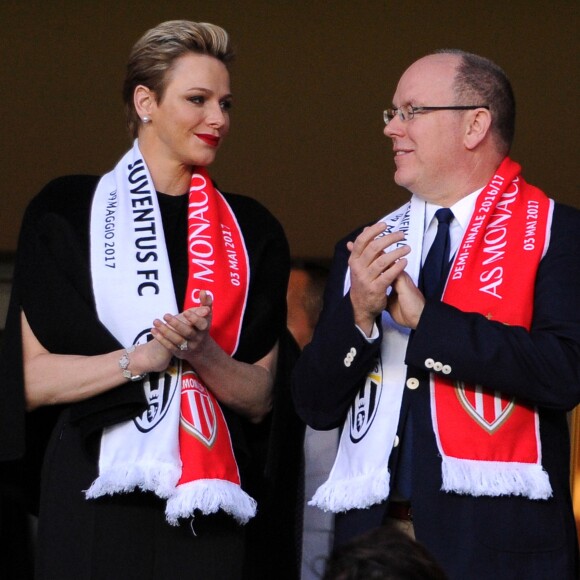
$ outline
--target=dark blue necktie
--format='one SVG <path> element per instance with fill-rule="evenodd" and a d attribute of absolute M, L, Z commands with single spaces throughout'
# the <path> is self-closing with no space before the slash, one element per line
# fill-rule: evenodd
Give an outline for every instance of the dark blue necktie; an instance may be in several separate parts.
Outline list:
<path fill-rule="evenodd" d="M 448 208 L 441 208 L 434 214 L 438 221 L 438 226 L 436 236 L 429 251 L 422 269 L 421 287 L 426 298 L 429 298 L 441 295 L 441 287 L 444 276 L 447 274 L 450 256 L 450 243 L 449 226 L 454 217 L 452 211 Z"/>

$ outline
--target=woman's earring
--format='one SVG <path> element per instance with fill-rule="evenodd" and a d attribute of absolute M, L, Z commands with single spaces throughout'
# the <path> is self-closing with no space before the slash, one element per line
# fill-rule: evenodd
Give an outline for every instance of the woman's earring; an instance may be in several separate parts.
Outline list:
<path fill-rule="evenodd" d="M 149 116 L 145 116 L 142 118 L 142 122 L 145 124 L 149 123 L 151 120 Z"/>

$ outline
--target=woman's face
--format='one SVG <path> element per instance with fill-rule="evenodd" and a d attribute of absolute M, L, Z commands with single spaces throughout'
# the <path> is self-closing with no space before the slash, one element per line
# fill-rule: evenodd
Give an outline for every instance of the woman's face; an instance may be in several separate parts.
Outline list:
<path fill-rule="evenodd" d="M 229 128 L 229 110 L 231 106 L 231 97 L 228 71 L 224 64 L 216 58 L 206 55 L 189 53 L 177 59 L 172 69 L 167 73 L 166 88 L 161 102 L 153 100 L 149 116 L 151 120 L 140 132 L 140 138 L 152 140 L 156 156 L 171 162 L 189 166 L 207 166 L 213 162 L 222 139 L 227 135 Z"/>

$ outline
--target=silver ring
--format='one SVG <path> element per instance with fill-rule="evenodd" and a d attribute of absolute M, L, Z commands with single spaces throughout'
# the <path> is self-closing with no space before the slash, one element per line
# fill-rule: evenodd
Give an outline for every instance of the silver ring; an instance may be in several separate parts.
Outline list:
<path fill-rule="evenodd" d="M 182 351 L 187 351 L 188 349 L 188 342 L 186 339 L 184 342 L 179 345 L 179 349 Z"/>

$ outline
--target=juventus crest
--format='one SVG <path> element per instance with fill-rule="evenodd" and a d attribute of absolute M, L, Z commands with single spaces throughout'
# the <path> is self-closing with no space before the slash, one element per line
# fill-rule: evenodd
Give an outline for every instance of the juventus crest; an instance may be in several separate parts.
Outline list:
<path fill-rule="evenodd" d="M 382 387 L 382 364 L 380 358 L 378 358 L 373 369 L 368 375 L 364 385 L 358 393 L 349 411 L 348 419 L 350 430 L 350 438 L 353 443 L 357 443 L 363 439 L 375 418 L 380 399 Z"/>

